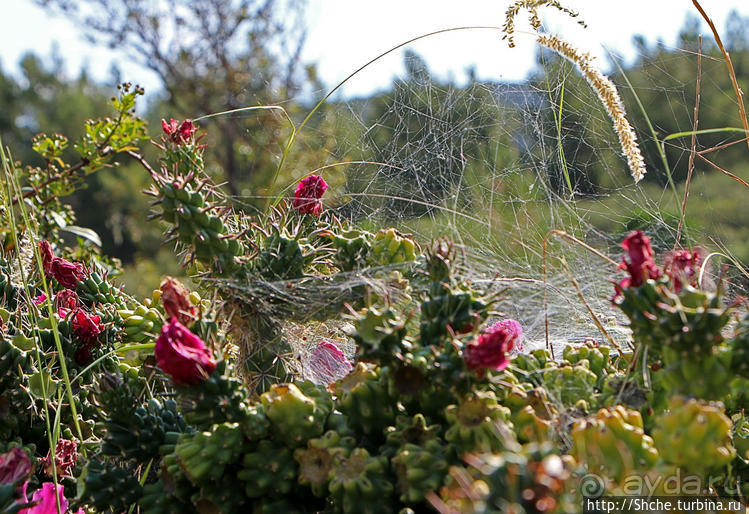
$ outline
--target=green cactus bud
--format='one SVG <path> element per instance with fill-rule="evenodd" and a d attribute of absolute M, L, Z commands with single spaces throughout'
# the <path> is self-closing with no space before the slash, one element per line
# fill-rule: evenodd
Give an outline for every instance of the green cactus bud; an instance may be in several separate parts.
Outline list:
<path fill-rule="evenodd" d="M 382 452 L 389 455 L 394 455 L 399 449 L 407 444 L 423 445 L 427 442 L 438 437 L 443 428 L 438 424 L 428 425 L 425 416 L 420 413 L 410 418 L 403 416 L 398 416 L 395 426 L 386 427 L 386 446 L 381 449 Z"/>
<path fill-rule="evenodd" d="M 333 468 L 330 472 L 329 490 L 335 511 L 345 514 L 351 514 L 360 513 L 365 514 L 388 513 L 393 511 L 389 498 L 392 494 L 394 488 L 388 473 L 388 466 L 387 459 L 383 457 L 370 456 L 368 451 L 361 448 L 352 450 L 348 457 L 338 454 L 334 460 Z"/>
<path fill-rule="evenodd" d="M 570 406 L 581 400 L 592 403 L 596 384 L 598 377 L 591 371 L 587 368 L 588 360 L 582 360 L 578 364 L 573 366 L 553 367 L 544 369 L 542 373 L 542 382 L 552 400 L 563 405 Z"/>
<path fill-rule="evenodd" d="M 211 431 L 199 432 L 181 435 L 174 451 L 185 474 L 192 483 L 198 485 L 221 478 L 227 465 L 239 459 L 243 451 L 244 434 L 238 423 L 224 423 L 215 425 Z"/>
<path fill-rule="evenodd" d="M 708 400 L 720 400 L 725 397 L 732 379 L 731 367 L 732 353 L 728 347 L 721 345 L 713 348 L 712 355 L 701 355 L 697 356 L 685 350 L 677 350 L 670 348 L 663 348 L 661 352 L 665 366 L 664 368 L 653 373 L 654 378 L 662 385 L 669 395 L 686 395 Z"/>
<path fill-rule="evenodd" d="M 254 450 L 245 454 L 242 461 L 242 469 L 237 473 L 237 477 L 244 482 L 246 495 L 251 498 L 258 498 L 266 496 L 276 496 L 288 494 L 297 482 L 298 466 L 292 455 L 292 450 L 284 446 L 280 446 L 269 440 L 263 440 L 258 443 Z"/>
<path fill-rule="evenodd" d="M 692 356 L 710 354 L 713 347 L 723 341 L 722 330 L 729 320 L 731 308 L 722 306 L 721 288 L 714 292 L 699 290 L 686 283 L 677 294 L 671 290 L 669 277 L 664 277 L 657 281 L 649 280 L 639 287 L 624 289 L 617 305 L 629 319 L 635 341 L 649 347 L 653 356 L 658 357 L 662 348 L 670 348 L 677 351 L 687 351 Z"/>
<path fill-rule="evenodd" d="M 133 473 L 110 462 L 102 462 L 94 460 L 88 463 L 82 475 L 83 489 L 80 495 L 84 502 L 102 512 L 110 509 L 114 512 L 124 512 L 142 496 L 142 488 Z"/>
<path fill-rule="evenodd" d="M 406 321 L 394 308 L 371 306 L 362 310 L 355 321 L 355 330 L 350 334 L 358 344 L 358 351 L 360 356 L 365 359 L 385 364 L 391 361 L 398 354 L 402 353 L 402 347 L 401 343 L 406 332 L 405 325 Z"/>
<path fill-rule="evenodd" d="M 703 402 L 674 395 L 669 401 L 668 410 L 656 417 L 653 438 L 662 457 L 666 462 L 676 465 L 701 476 L 711 469 L 727 465 L 735 455 L 736 451 L 731 441 L 732 421 L 725 415 L 722 404 Z"/>
<path fill-rule="evenodd" d="M 197 513 L 197 510 L 189 503 L 182 502 L 172 495 L 167 492 L 163 483 L 160 479 L 159 481 L 143 486 L 143 494 L 138 503 L 143 514 L 190 514 Z"/>
<path fill-rule="evenodd" d="M 380 369 L 371 364 L 359 362 L 351 373 L 335 384 L 334 389 L 339 399 L 338 407 L 341 412 L 348 417 L 349 424 L 354 429 L 375 438 L 381 438 L 384 428 L 392 424 L 395 418 L 395 402 L 388 393 L 386 379 L 381 373 Z"/>
<path fill-rule="evenodd" d="M 118 410 L 113 412 L 105 422 L 106 434 L 102 443 L 102 453 L 106 455 L 112 455 L 135 459 L 145 463 L 159 454 L 160 446 L 164 444 L 167 432 L 175 433 L 182 432 L 186 429 L 186 425 L 173 400 L 167 400 L 162 403 L 156 399 L 152 399 L 144 406 L 129 410 Z"/>
<path fill-rule="evenodd" d="M 591 342 L 586 342 L 579 346 L 567 345 L 563 350 L 563 358 L 571 364 L 577 364 L 583 360 L 587 360 L 589 369 L 598 377 L 598 383 L 600 384 L 605 376 L 616 371 L 611 362 L 610 355 L 610 348 L 606 346 L 600 346 Z"/>
<path fill-rule="evenodd" d="M 332 405 L 326 401 L 317 402 L 311 397 L 304 395 L 296 385 L 292 384 L 272 385 L 270 390 L 262 394 L 260 399 L 266 414 L 272 425 L 272 436 L 291 448 L 297 447 L 305 444 L 307 440 L 321 435 L 327 417 L 330 413 Z"/>
<path fill-rule="evenodd" d="M 408 235 L 402 234 L 393 228 L 380 230 L 374 237 L 369 251 L 367 256 L 369 263 L 373 266 L 385 266 L 393 264 L 400 264 L 415 261 L 419 250 L 414 240 Z"/>
<path fill-rule="evenodd" d="M 492 392 L 475 392 L 462 400 L 458 405 L 449 405 L 445 410 L 445 417 L 449 427 L 445 435 L 445 439 L 456 446 L 461 453 L 481 451 L 495 452 L 514 447 L 517 445 L 509 423 L 510 410 L 503 406 L 499 405 L 495 396 Z"/>
<path fill-rule="evenodd" d="M 255 268 L 258 273 L 269 280 L 297 279 L 302 277 L 306 268 L 310 261 L 309 257 L 305 256 L 303 249 L 298 240 L 275 229 L 274 233 L 266 238 L 255 262 Z"/>
<path fill-rule="evenodd" d="M 418 503 L 424 501 L 426 492 L 438 490 L 442 484 L 449 468 L 450 451 L 439 439 L 431 439 L 422 445 L 407 443 L 401 448 L 392 460 L 392 465 L 398 479 L 397 483 L 401 501 L 407 504 Z"/>
<path fill-rule="evenodd" d="M 365 260 L 370 250 L 373 236 L 371 233 L 361 230 L 351 229 L 339 233 L 330 231 L 326 232 L 323 236 L 329 239 L 336 250 L 335 260 L 337 265 L 345 272 L 356 270 L 366 265 Z"/>
<path fill-rule="evenodd" d="M 338 432 L 330 430 L 321 437 L 309 440 L 306 448 L 299 448 L 294 451 L 294 458 L 299 465 L 299 475 L 298 480 L 300 484 L 310 487 L 314 495 L 321 498 L 326 496 L 328 483 L 330 479 L 329 475 L 337 454 L 347 457 L 356 444 L 355 438 L 349 437 L 342 437 Z"/>
<path fill-rule="evenodd" d="M 581 462 L 587 464 L 589 472 L 609 477 L 615 482 L 620 482 L 636 471 L 646 471 L 654 465 L 658 458 L 658 452 L 653 443 L 653 439 L 644 433 L 641 413 L 619 406 L 599 410 L 596 416 L 584 419 L 575 423 L 571 432 L 573 443 L 570 453 Z"/>
<path fill-rule="evenodd" d="M 231 369 L 227 369 L 227 361 L 220 361 L 211 375 L 201 384 L 189 386 L 177 386 L 176 389 L 180 396 L 179 403 L 186 421 L 200 430 L 209 429 L 213 424 L 225 422 L 243 422 L 248 414 L 248 407 L 247 403 L 248 393 L 242 382 L 231 376 Z"/>

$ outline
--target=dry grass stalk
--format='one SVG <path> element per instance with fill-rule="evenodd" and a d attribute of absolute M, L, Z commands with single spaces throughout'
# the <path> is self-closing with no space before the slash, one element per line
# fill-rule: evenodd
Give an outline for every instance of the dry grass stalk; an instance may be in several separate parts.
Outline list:
<path fill-rule="evenodd" d="M 626 116 L 625 108 L 616 88 L 612 82 L 592 65 L 593 58 L 589 53 L 580 51 L 570 43 L 554 35 L 540 35 L 537 40 L 539 44 L 554 51 L 577 65 L 583 75 L 600 99 L 613 122 L 614 129 L 618 135 L 621 147 L 635 182 L 639 182 L 644 176 L 646 172 L 645 163 L 638 144 L 636 135 Z"/>
<path fill-rule="evenodd" d="M 707 14 L 697 0 L 692 0 L 694 5 L 710 28 L 713 34 L 715 40 L 725 60 L 738 103 L 741 120 L 745 130 L 749 135 L 749 122 L 743 100 L 743 93 L 738 84 L 734 68 L 729 54 L 726 50 L 723 44 L 719 34 L 712 20 Z M 749 137 L 746 140 L 749 147 Z"/>
<path fill-rule="evenodd" d="M 506 35 L 502 38 L 507 40 L 508 44 L 511 48 L 515 46 L 514 38 L 515 24 L 515 19 L 521 9 L 525 9 L 529 11 L 529 21 L 534 30 L 538 32 L 541 26 L 540 18 L 538 15 L 538 8 L 544 6 L 553 7 L 573 18 L 577 18 L 579 13 L 563 6 L 558 2 L 554 0 L 517 0 L 506 12 L 504 24 L 502 30 Z M 579 24 L 585 26 L 584 22 L 580 19 Z"/>
<path fill-rule="evenodd" d="M 677 231 L 675 246 L 679 243 L 686 213 L 686 207 L 689 195 L 690 186 L 694 168 L 694 160 L 696 153 L 696 140 L 699 118 L 699 109 L 701 93 L 702 53 L 702 36 L 700 35 L 698 39 L 698 52 L 697 69 L 696 92 L 696 97 L 694 111 L 693 132 L 691 138 L 691 150 L 688 165 L 688 171 L 683 199 L 681 207 L 681 215 Z"/>

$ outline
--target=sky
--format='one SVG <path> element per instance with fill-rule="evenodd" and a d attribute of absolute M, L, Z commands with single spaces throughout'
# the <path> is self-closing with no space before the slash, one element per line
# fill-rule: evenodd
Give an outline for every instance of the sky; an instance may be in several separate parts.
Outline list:
<path fill-rule="evenodd" d="M 360 66 L 381 53 L 414 37 L 447 28 L 469 26 L 501 26 L 510 0 L 310 0 L 306 19 L 308 35 L 303 57 L 304 62 L 317 64 L 319 77 L 331 88 Z M 562 4 L 579 11 L 588 26 L 583 28 L 561 13 L 548 9 L 542 12 L 546 30 L 559 34 L 595 55 L 605 70 L 607 50 L 629 61 L 636 56 L 631 42 L 634 34 L 642 34 L 650 43 L 662 38 L 668 47 L 673 45 L 688 13 L 696 13 L 690 0 L 567 0 Z M 73 75 L 84 65 L 93 76 L 105 80 L 109 78 L 112 62 L 117 62 L 124 79 L 144 86 L 148 92 L 159 88 L 158 78 L 126 56 L 104 48 L 95 48 L 82 37 L 74 26 L 63 18 L 50 16 L 30 0 L 0 0 L 8 4 L 3 9 L 4 21 L 0 35 L 0 63 L 4 71 L 18 72 L 17 62 L 29 50 L 48 57 L 54 44 L 65 59 L 66 72 Z M 424 57 L 432 71 L 440 77 L 464 80 L 468 67 L 474 67 L 479 78 L 490 80 L 520 81 L 534 65 L 535 46 L 527 22 L 517 24 L 517 48 L 509 49 L 496 29 L 461 30 L 428 37 L 407 46 Z M 342 93 L 349 97 L 364 96 L 385 88 L 403 71 L 402 50 L 388 55 L 357 75 L 344 86 Z M 702 5 L 711 16 L 719 30 L 723 29 L 730 11 L 735 8 L 744 16 L 749 15 L 749 5 L 739 0 L 701 0 Z"/>

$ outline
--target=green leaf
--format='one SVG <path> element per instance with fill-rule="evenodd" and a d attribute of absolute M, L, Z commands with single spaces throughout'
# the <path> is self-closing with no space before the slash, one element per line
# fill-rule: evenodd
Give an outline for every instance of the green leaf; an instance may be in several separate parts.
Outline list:
<path fill-rule="evenodd" d="M 44 398 L 43 390 L 46 393 L 46 397 L 49 399 L 53 397 L 57 389 L 58 383 L 54 381 L 49 373 L 41 371 L 36 373 L 29 378 L 29 390 L 32 395 L 40 399 Z"/>
<path fill-rule="evenodd" d="M 102 243 L 100 238 L 96 232 L 88 228 L 71 225 L 66 227 L 62 227 L 62 230 L 73 234 L 88 240 L 97 246 L 101 247 Z"/>
<path fill-rule="evenodd" d="M 26 351 L 30 351 L 35 347 L 35 343 L 34 339 L 28 338 L 23 333 L 17 332 L 12 338 L 12 342 L 14 346 L 22 350 Z"/>
<path fill-rule="evenodd" d="M 62 215 L 61 215 L 57 212 L 53 210 L 50 210 L 49 213 L 50 215 L 58 226 L 63 229 L 67 226 L 67 222 Z"/>

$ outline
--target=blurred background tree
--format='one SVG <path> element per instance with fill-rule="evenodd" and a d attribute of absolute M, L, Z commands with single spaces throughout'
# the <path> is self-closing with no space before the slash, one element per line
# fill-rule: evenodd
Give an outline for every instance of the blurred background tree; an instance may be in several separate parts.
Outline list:
<path fill-rule="evenodd" d="M 163 101 L 155 110 L 167 117 L 182 118 L 234 110 L 248 106 L 263 105 L 294 97 L 314 68 L 300 69 L 300 57 L 305 38 L 302 22 L 306 1 L 300 0 L 36 0 L 43 6 L 55 9 L 74 20 L 92 42 L 123 50 L 134 59 L 159 77 L 164 90 Z M 211 170 L 222 174 L 230 194 L 250 196 L 250 186 L 263 180 L 275 167 L 276 148 L 281 147 L 283 118 L 273 111 L 258 111 L 251 115 L 228 115 L 215 117 L 205 124 L 209 131 Z"/>
<path fill-rule="evenodd" d="M 277 178 L 278 163 L 291 128 L 278 110 L 244 111 L 207 118 L 199 122 L 208 132 L 210 170 L 248 212 L 264 208 L 272 197 L 292 194 L 295 181 L 319 167 L 331 187 L 325 198 L 340 216 L 374 223 L 375 217 L 398 218 L 425 236 L 442 228 L 443 217 L 453 209 L 495 219 L 496 230 L 518 221 L 516 205 L 574 196 L 583 201 L 581 208 L 605 213 L 589 220 L 609 233 L 629 227 L 621 219 L 639 220 L 642 214 L 613 204 L 616 190 L 630 184 L 608 116 L 587 84 L 570 63 L 548 52 L 538 53 L 537 69 L 523 84 L 484 82 L 469 73 L 465 83 L 433 76 L 424 60 L 413 52 L 405 52 L 405 75 L 394 80 L 390 88 L 360 99 L 333 97 L 306 123 Z M 159 139 L 161 118 L 186 118 L 266 104 L 282 105 L 297 125 L 325 90 L 313 67 L 299 62 L 304 42 L 304 0 L 35 0 L 77 21 L 93 43 L 122 49 L 159 76 L 163 88 L 151 96 L 141 115 L 149 120 L 151 137 Z M 672 198 L 660 155 L 634 94 L 644 106 L 658 138 L 692 129 L 698 26 L 694 18 L 686 20 L 675 49 L 636 37 L 637 59 L 610 74 L 620 91 L 643 148 L 649 171 L 642 191 L 653 198 Z M 0 136 L 18 161 L 39 163 L 29 144 L 36 131 L 60 132 L 76 139 L 86 118 L 101 116 L 120 76 L 115 69 L 108 83 L 97 83 L 85 71 L 72 78 L 63 74 L 62 56 L 43 58 L 27 54 L 15 76 L 0 69 Z M 142 169 L 126 162 L 121 168 L 89 177 L 88 190 L 70 197 L 81 224 L 99 233 L 105 253 L 121 259 L 126 268 L 123 279 L 140 294 L 148 294 L 163 273 L 178 273 L 170 248 L 163 248 L 160 225 L 144 222 L 149 200 L 139 192 L 149 181 Z M 743 208 L 746 191 L 698 158 L 689 211 L 697 224 L 727 243 L 745 262 L 749 260 L 749 213 Z M 741 125 L 724 64 L 710 36 L 703 39 L 700 129 Z M 735 14 L 723 32 L 743 91 L 749 90 L 749 20 Z M 666 152 L 680 196 L 686 175 L 690 139 L 667 141 Z M 709 156 L 720 166 L 748 179 L 746 146 L 738 144 Z M 738 139 L 733 133 L 699 135 L 699 149 Z M 678 215 L 679 205 L 673 200 L 662 217 Z M 369 161 L 365 164 L 337 165 L 352 161 Z"/>

